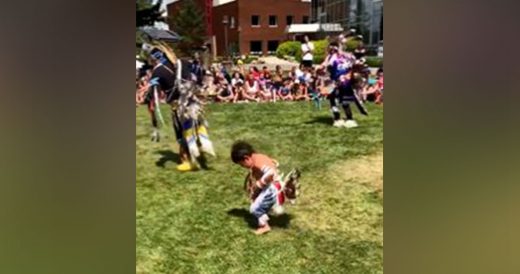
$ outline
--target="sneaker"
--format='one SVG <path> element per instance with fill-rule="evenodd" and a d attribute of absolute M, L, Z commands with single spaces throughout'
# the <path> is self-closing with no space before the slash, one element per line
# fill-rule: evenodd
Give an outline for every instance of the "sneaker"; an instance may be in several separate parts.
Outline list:
<path fill-rule="evenodd" d="M 354 120 L 347 120 L 344 125 L 344 127 L 349 128 L 353 128 L 358 127 L 358 125 L 356 121 Z"/>
<path fill-rule="evenodd" d="M 184 172 L 187 171 L 192 171 L 197 169 L 197 167 L 188 161 L 186 161 L 177 166 L 177 170 L 180 171 Z"/>
<path fill-rule="evenodd" d="M 160 142 L 160 136 L 159 132 L 155 131 L 152 135 L 151 137 L 151 141 L 154 142 Z"/>
<path fill-rule="evenodd" d="M 344 121 L 342 120 L 336 120 L 335 122 L 334 120 L 333 126 L 339 128 L 343 127 L 344 125 Z"/>

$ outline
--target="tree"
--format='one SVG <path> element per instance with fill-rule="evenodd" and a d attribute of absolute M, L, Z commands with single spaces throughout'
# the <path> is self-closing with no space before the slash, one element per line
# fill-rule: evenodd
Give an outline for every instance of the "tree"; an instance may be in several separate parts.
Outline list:
<path fill-rule="evenodd" d="M 140 32 L 138 28 L 145 26 L 153 26 L 157 22 L 165 22 L 166 18 L 162 16 L 161 8 L 162 0 L 158 0 L 154 5 L 152 0 L 136 0 L 136 54 L 140 52 L 140 45 L 144 42 L 141 36 Z"/>
<path fill-rule="evenodd" d="M 151 0 L 136 0 L 136 27 L 149 26 L 153 26 L 155 22 L 165 22 L 166 19 L 162 16 L 162 13 L 160 9 L 162 4 L 162 0 L 158 0 L 154 5 Z"/>
<path fill-rule="evenodd" d="M 184 0 L 178 12 L 169 18 L 174 31 L 182 37 L 181 41 L 177 43 L 176 48 L 182 53 L 186 55 L 190 54 L 194 48 L 201 47 L 206 39 L 206 27 L 203 13 L 193 0 Z"/>

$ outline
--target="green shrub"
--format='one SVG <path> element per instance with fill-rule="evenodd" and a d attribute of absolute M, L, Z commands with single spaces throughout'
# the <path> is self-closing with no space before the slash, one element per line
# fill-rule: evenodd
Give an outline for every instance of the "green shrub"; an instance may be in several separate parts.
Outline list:
<path fill-rule="evenodd" d="M 301 60 L 302 56 L 301 47 L 301 43 L 297 41 L 288 41 L 279 45 L 276 51 L 276 55 L 278 58 L 285 59 L 287 55 L 288 56 L 293 56 L 299 63 Z"/>
<path fill-rule="evenodd" d="M 353 52 L 358 46 L 362 41 L 353 39 L 346 42 L 346 51 Z"/>
<path fill-rule="evenodd" d="M 382 67 L 383 65 L 383 58 L 375 56 L 367 56 L 369 57 L 365 57 L 366 61 L 366 65 L 367 64 L 371 67 Z"/>
<path fill-rule="evenodd" d="M 245 56 L 247 57 L 243 60 L 244 64 L 250 64 L 254 61 L 258 60 L 259 58 L 258 56 L 252 55 L 247 55 L 249 56 Z"/>
<path fill-rule="evenodd" d="M 301 42 L 295 41 L 288 41 L 279 45 L 276 51 L 276 57 L 283 59 L 293 59 L 298 62 L 301 62 L 302 58 L 301 46 Z M 327 40 L 319 40 L 311 42 L 314 44 L 314 51 L 313 56 L 314 54 L 313 62 L 316 64 L 322 63 L 326 56 L 328 43 Z"/>
<path fill-rule="evenodd" d="M 316 41 L 312 41 L 313 45 L 314 45 L 313 62 L 315 64 L 321 64 L 324 60 L 327 54 L 327 50 L 328 42 L 327 40 L 320 40 Z"/>

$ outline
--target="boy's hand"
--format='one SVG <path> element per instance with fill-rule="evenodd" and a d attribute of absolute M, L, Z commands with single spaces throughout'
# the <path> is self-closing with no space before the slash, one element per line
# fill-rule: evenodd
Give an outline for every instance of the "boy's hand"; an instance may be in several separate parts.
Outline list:
<path fill-rule="evenodd" d="M 256 184 L 252 186 L 251 193 L 251 200 L 253 201 L 257 198 L 261 191 L 261 189 L 256 186 Z"/>

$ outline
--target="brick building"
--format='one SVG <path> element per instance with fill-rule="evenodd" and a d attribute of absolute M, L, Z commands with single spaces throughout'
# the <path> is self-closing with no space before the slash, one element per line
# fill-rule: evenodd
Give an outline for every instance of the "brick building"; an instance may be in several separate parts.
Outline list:
<path fill-rule="evenodd" d="M 207 36 L 214 36 L 213 40 L 216 45 L 216 54 L 220 56 L 235 52 L 242 54 L 267 54 L 275 51 L 279 44 L 287 39 L 288 37 L 285 31 L 287 26 L 292 24 L 310 23 L 311 7 L 311 0 L 213 0 L 211 8 L 209 8 L 209 0 L 194 0 L 204 12 L 207 22 L 211 22 L 211 27 L 208 27 Z M 175 12 L 181 7 L 183 0 L 181 0 L 168 5 L 168 14 L 174 16 Z"/>

